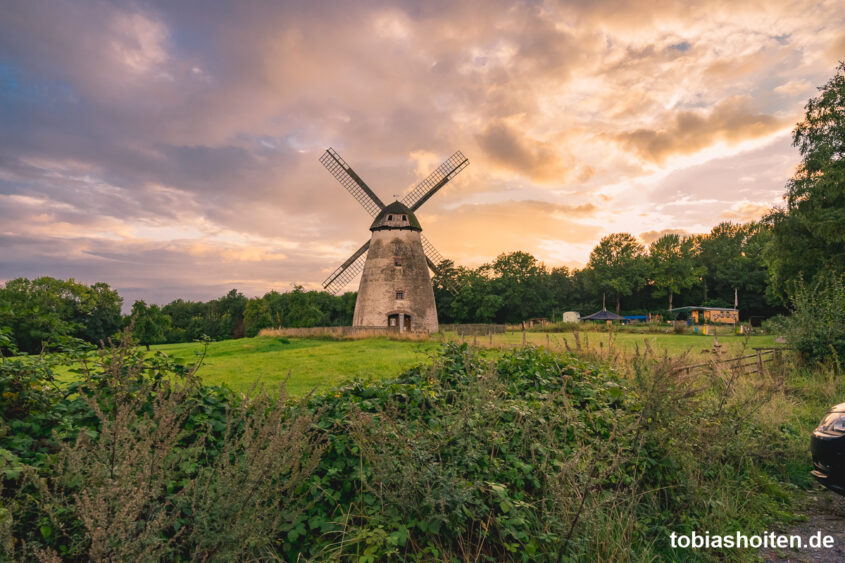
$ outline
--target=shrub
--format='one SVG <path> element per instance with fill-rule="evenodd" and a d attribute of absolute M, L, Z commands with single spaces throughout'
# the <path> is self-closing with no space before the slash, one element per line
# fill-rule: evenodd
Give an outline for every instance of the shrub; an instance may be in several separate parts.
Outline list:
<path fill-rule="evenodd" d="M 812 283 L 806 283 L 802 280 L 797 281 L 792 295 L 793 311 L 791 315 L 783 320 L 783 329 L 788 342 L 791 346 L 795 347 L 806 361 L 813 362 L 832 361 L 839 365 L 845 355 L 845 275 L 828 272 L 818 274 Z"/>
<path fill-rule="evenodd" d="M 4 503 L 15 517 L 8 525 L 7 557 L 29 559 L 153 560 L 191 558 L 225 560 L 260 557 L 283 537 L 301 509 L 299 491 L 321 456 L 320 436 L 312 428 L 315 415 L 288 403 L 283 389 L 271 395 L 258 388 L 248 397 L 238 396 L 224 387 L 201 386 L 194 368 L 175 363 L 160 354 L 148 357 L 129 343 L 128 336 L 120 345 L 91 353 L 73 353 L 78 378 L 61 389 L 53 376 L 49 357 L 4 359 L 0 367 L 0 382 L 6 398 L 25 381 L 28 395 L 38 395 L 39 401 L 17 399 L 15 411 L 5 409 L 0 444 L 5 478 Z"/>

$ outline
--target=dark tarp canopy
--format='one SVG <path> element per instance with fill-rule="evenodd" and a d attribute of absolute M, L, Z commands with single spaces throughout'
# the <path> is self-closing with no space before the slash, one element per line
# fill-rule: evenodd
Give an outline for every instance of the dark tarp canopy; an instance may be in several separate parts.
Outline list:
<path fill-rule="evenodd" d="M 622 321 L 626 318 L 604 309 L 603 310 L 588 316 L 580 318 L 582 321 L 586 320 L 609 321 Z"/>

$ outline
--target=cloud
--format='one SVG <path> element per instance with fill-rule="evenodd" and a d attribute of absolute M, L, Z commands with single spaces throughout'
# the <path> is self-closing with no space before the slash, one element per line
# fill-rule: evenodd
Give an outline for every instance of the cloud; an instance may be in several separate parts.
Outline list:
<path fill-rule="evenodd" d="M 845 60 L 845 33 L 840 33 L 834 40 L 826 53 L 829 59 L 834 63 Z"/>
<path fill-rule="evenodd" d="M 728 209 L 721 213 L 722 218 L 738 222 L 744 222 L 757 221 L 773 209 L 774 205 L 748 201 L 741 201 L 735 203 Z"/>
<path fill-rule="evenodd" d="M 691 235 L 688 231 L 681 229 L 664 229 L 662 230 L 653 230 L 644 232 L 639 234 L 639 238 L 643 241 L 645 245 L 649 245 L 660 238 L 666 235 L 673 234 L 685 237 Z"/>
<path fill-rule="evenodd" d="M 789 124 L 789 120 L 775 116 L 757 112 L 747 96 L 735 95 L 715 105 L 711 111 L 683 110 L 666 116 L 664 129 L 640 129 L 623 132 L 613 137 L 622 147 L 653 163 L 660 164 L 672 156 L 690 154 L 701 150 L 717 142 L 725 142 L 732 144 L 773 134 Z"/>
<path fill-rule="evenodd" d="M 564 157 L 549 143 L 535 140 L 521 134 L 519 130 L 503 121 L 500 121 L 489 125 L 476 137 L 480 147 L 489 158 L 491 163 L 501 168 L 527 177 L 539 182 L 563 181 L 574 166 L 574 159 L 570 156 Z"/>
<path fill-rule="evenodd" d="M 812 85 L 806 80 L 791 80 L 773 89 L 777 93 L 789 96 L 794 96 L 800 94 L 806 94 L 812 91 Z"/>
<path fill-rule="evenodd" d="M 545 259 L 550 242 L 580 244 L 596 240 L 600 228 L 588 222 L 599 210 L 594 204 L 585 204 L 572 206 L 539 201 L 508 201 L 499 203 L 462 205 L 447 216 L 440 215 L 428 216 L 422 224 L 426 236 L 444 255 L 459 262 L 479 264 L 488 261 L 502 252 L 521 250 L 533 253 L 541 259 Z"/>

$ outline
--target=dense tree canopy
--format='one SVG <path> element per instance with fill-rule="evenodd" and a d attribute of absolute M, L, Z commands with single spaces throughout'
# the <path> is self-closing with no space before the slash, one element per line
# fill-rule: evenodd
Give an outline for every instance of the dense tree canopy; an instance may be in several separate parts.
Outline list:
<path fill-rule="evenodd" d="M 629 233 L 614 233 L 603 238 L 591 253 L 587 268 L 592 282 L 603 295 L 608 293 L 615 297 L 617 315 L 621 310 L 621 297 L 629 296 L 645 284 L 648 274 L 643 245 Z"/>
<path fill-rule="evenodd" d="M 836 74 L 820 90 L 819 95 L 808 102 L 804 119 L 793 131 L 793 145 L 799 148 L 802 160 L 795 174 L 787 184 L 786 207 L 772 213 L 768 218 L 772 228 L 772 242 L 766 253 L 771 279 L 771 293 L 784 301 L 794 282 L 800 279 L 811 280 L 821 271 L 845 272 L 845 62 L 839 64 Z"/>
<path fill-rule="evenodd" d="M 67 337 L 81 338 L 95 343 L 108 338 L 120 328 L 122 323 L 121 309 L 122 301 L 117 292 L 104 283 L 98 283 L 88 286 L 72 279 L 61 280 L 50 277 L 43 277 L 32 280 L 21 278 L 8 281 L 0 291 L 0 327 L 6 327 L 13 336 L 18 350 L 35 354 L 45 346 L 60 344 Z"/>
<path fill-rule="evenodd" d="M 676 234 L 666 234 L 653 242 L 649 247 L 650 268 L 652 283 L 658 291 L 668 292 L 668 308 L 673 309 L 673 296 L 683 290 L 691 288 L 699 280 L 703 269 L 698 266 L 696 259 L 695 239 L 691 237 L 683 238 Z"/>
<path fill-rule="evenodd" d="M 131 319 L 133 334 L 140 344 L 145 346 L 149 350 L 151 344 L 162 343 L 167 340 L 167 334 L 171 324 L 171 319 L 168 315 L 164 314 L 159 306 L 154 304 L 149 306 L 142 300 L 134 302 L 131 313 Z"/>

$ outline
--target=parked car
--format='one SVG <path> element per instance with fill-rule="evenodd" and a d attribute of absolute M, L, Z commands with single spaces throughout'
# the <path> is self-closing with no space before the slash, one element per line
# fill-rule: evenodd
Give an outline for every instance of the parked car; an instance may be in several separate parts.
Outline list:
<path fill-rule="evenodd" d="M 823 485 L 840 494 L 845 495 L 845 402 L 830 409 L 819 425 L 813 432 L 811 439 L 811 446 L 814 468 L 811 474 Z"/>

